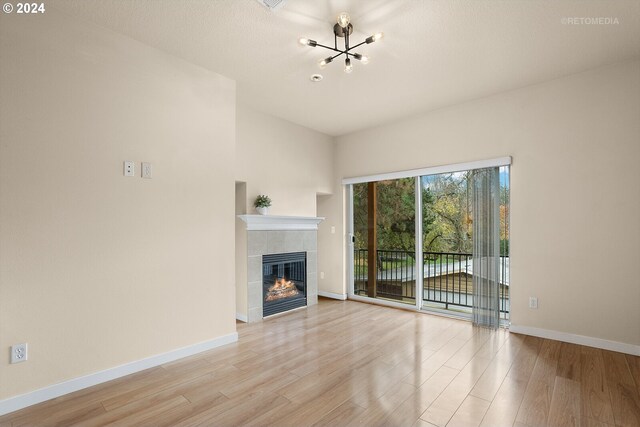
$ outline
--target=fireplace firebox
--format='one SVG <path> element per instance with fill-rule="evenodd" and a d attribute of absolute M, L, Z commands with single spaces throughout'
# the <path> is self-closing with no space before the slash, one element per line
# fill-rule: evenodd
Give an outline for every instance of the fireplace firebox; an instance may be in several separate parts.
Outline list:
<path fill-rule="evenodd" d="M 263 255 L 263 317 L 306 306 L 307 302 L 306 277 L 306 252 L 297 252 L 293 253 L 273 254 Z"/>

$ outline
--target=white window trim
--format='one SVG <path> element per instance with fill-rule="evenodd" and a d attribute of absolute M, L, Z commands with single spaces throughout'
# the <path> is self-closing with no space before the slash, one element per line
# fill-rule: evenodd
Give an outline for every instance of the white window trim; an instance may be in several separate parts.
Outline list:
<path fill-rule="evenodd" d="M 429 167 L 425 168 L 402 171 L 364 176 L 347 178 L 342 179 L 342 184 L 346 185 L 386 180 L 406 178 L 421 176 L 456 172 L 493 167 L 508 166 L 513 162 L 511 156 L 504 157 L 477 161 Z"/>

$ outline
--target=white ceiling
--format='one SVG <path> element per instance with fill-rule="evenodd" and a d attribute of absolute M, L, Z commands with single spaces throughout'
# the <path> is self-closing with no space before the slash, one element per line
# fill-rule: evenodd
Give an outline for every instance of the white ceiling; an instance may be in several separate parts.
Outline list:
<path fill-rule="evenodd" d="M 409 115 L 446 106 L 640 56 L 640 0 L 289 0 L 277 12 L 271 12 L 254 0 L 50 0 L 46 3 L 73 16 L 86 19 L 236 80 L 239 101 L 254 108 L 331 135 L 340 135 L 394 120 Z M 354 28 L 352 44 L 378 31 L 386 33 L 383 41 L 365 46 L 360 52 L 369 54 L 373 60 L 367 65 L 356 63 L 352 74 L 343 73 L 343 61 L 333 62 L 320 71 L 316 62 L 329 54 L 325 49 L 299 46 L 297 38 L 304 36 L 332 46 L 334 17 L 341 11 L 350 12 Z M 563 23 L 563 18 L 616 18 L 619 24 L 599 25 L 572 25 Z M 321 83 L 312 83 L 308 77 L 317 71 L 325 76 Z"/>

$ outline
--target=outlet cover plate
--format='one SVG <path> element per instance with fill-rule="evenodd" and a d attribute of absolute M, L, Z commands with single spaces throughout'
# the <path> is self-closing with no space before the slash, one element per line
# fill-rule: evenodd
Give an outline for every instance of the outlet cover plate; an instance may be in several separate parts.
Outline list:
<path fill-rule="evenodd" d="M 13 364 L 28 361 L 28 347 L 27 343 L 22 343 L 20 344 L 16 344 L 11 347 L 11 364 Z"/>

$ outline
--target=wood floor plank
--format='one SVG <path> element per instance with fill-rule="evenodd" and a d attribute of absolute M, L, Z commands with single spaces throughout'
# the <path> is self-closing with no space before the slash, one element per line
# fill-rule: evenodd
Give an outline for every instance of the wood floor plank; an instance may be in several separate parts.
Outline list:
<path fill-rule="evenodd" d="M 425 421 L 421 419 L 419 419 L 411 426 L 414 427 L 437 427 L 432 424 Z"/>
<path fill-rule="evenodd" d="M 537 337 L 527 336 L 524 340 L 522 348 L 517 359 L 513 361 L 512 365 L 507 375 L 512 378 L 527 381 L 529 380 L 537 359 L 543 340 Z"/>
<path fill-rule="evenodd" d="M 536 426 L 546 425 L 549 415 L 555 380 L 560 349 L 562 344 L 558 341 L 548 340 L 544 340 L 541 347 L 540 351 L 516 418 L 516 421 L 527 425 Z"/>
<path fill-rule="evenodd" d="M 367 426 L 371 427 L 380 426 L 384 426 L 385 419 L 403 403 L 408 398 L 416 392 L 416 388 L 410 384 L 399 382 L 385 393 L 368 406 L 359 416 L 354 418 L 348 425 L 353 426 Z M 358 402 L 358 397 L 350 399 L 350 402 Z"/>
<path fill-rule="evenodd" d="M 318 305 L 253 324 L 237 323 L 238 342 L 83 390 L 0 417 L 0 427 L 27 426 L 55 426 L 141 425 L 157 427 L 202 425 L 213 426 L 396 426 L 439 427 L 459 425 L 492 427 L 499 426 L 577 425 L 606 427 L 638 425 L 640 401 L 640 358 L 522 335 L 476 328 L 467 322 L 356 302 L 321 299 Z"/>
<path fill-rule="evenodd" d="M 640 357 L 627 354 L 625 356 L 630 369 L 631 374 L 634 380 L 638 394 L 640 395 Z"/>
<path fill-rule="evenodd" d="M 562 342 L 561 345 L 560 353 L 558 361 L 558 365 L 556 374 L 561 377 L 580 382 L 581 374 L 581 346 L 574 344 Z"/>
<path fill-rule="evenodd" d="M 190 380 L 200 377 L 205 377 L 218 369 L 222 369 L 205 362 L 205 364 L 194 369 L 181 371 L 168 377 L 163 377 L 154 382 L 148 384 L 144 387 L 132 390 L 102 401 L 103 405 L 107 411 L 126 405 L 131 402 L 142 398 L 179 385 Z"/>
<path fill-rule="evenodd" d="M 640 398 L 633 378 L 624 354 L 610 351 L 602 350 L 606 377 L 611 398 L 613 414 L 616 425 L 623 427 L 640 426 Z"/>
<path fill-rule="evenodd" d="M 314 427 L 335 426 L 344 426 L 348 425 L 356 419 L 367 410 L 348 400 L 324 416 L 317 422 L 313 425 Z"/>
<path fill-rule="evenodd" d="M 514 360 L 522 346 L 524 340 L 516 338 L 508 339 L 495 355 L 491 362 L 470 393 L 471 395 L 488 401 L 492 401 L 510 370 Z"/>
<path fill-rule="evenodd" d="M 595 420 L 592 418 L 586 417 L 588 418 L 582 417 L 582 426 L 585 427 L 614 427 L 616 426 L 599 421 Z"/>
<path fill-rule="evenodd" d="M 174 400 L 175 405 L 170 405 L 167 407 L 161 406 L 166 410 L 172 409 L 176 406 L 180 406 L 182 399 L 186 400 L 182 394 L 196 387 L 203 386 L 211 386 L 215 383 L 213 375 L 207 375 L 183 382 L 172 387 L 167 388 L 157 393 L 144 396 L 142 398 L 133 400 L 127 404 L 99 414 L 88 419 L 81 420 L 74 422 L 67 420 L 66 425 L 70 426 L 75 425 L 86 427 L 101 426 L 119 422 L 127 417 L 131 414 L 144 411 L 150 408 L 165 404 L 165 402 Z"/>
<path fill-rule="evenodd" d="M 162 419 L 164 413 L 176 408 L 188 406 L 189 402 L 182 396 L 177 396 L 175 397 L 152 406 L 137 410 L 108 424 L 101 424 L 108 426 L 128 426 L 132 427 L 137 426 L 147 426 L 154 423 L 153 419 Z"/>
<path fill-rule="evenodd" d="M 555 383 L 547 425 L 561 427 L 578 427 L 582 425 L 581 418 L 580 395 L 580 383 L 576 381 L 560 376 L 556 376 Z"/>
<path fill-rule="evenodd" d="M 460 372 L 420 417 L 424 420 L 438 426 L 444 427 L 453 416 L 477 382 L 491 361 L 488 359 L 478 357 L 474 357 Z"/>
<path fill-rule="evenodd" d="M 288 403 L 285 398 L 274 393 L 261 393 L 259 392 L 247 397 L 240 402 L 228 399 L 218 404 L 199 411 L 195 411 L 172 425 L 178 427 L 208 425 L 233 425 L 232 422 L 240 422 L 241 419 L 247 421 L 262 414 L 275 406 L 280 406 Z"/>
<path fill-rule="evenodd" d="M 85 408 L 101 406 L 101 400 L 132 390 L 144 388 L 148 384 L 155 383 L 160 379 L 169 377 L 167 373 L 162 367 L 155 367 L 144 371 L 130 375 L 92 387 L 53 399 L 38 404 L 13 413 L 10 417 L 14 425 L 20 425 L 27 424 L 36 425 L 44 419 L 49 420 L 53 414 L 57 414 L 64 413 L 69 410 L 73 411 L 79 408 Z"/>
<path fill-rule="evenodd" d="M 447 427 L 475 427 L 479 426 L 483 418 L 489 407 L 490 403 L 491 402 L 469 395 L 467 397 L 460 406 L 451 419 L 447 424 Z"/>
<path fill-rule="evenodd" d="M 493 331 L 489 331 L 483 328 L 478 328 L 475 334 L 443 364 L 449 367 L 460 370 L 474 357 L 487 342 L 491 336 Z"/>
<path fill-rule="evenodd" d="M 430 357 L 420 363 L 418 367 L 402 380 L 417 387 L 424 383 L 428 379 L 457 351 L 466 344 L 466 340 L 459 338 L 450 339 L 450 340 Z"/>
<path fill-rule="evenodd" d="M 216 407 L 230 400 L 221 393 L 218 392 L 206 393 L 206 397 L 202 396 L 195 402 L 190 402 L 190 404 L 185 406 L 181 405 L 163 412 L 162 418 L 157 418 L 153 420 L 153 427 L 172 427 L 193 417 L 198 414 Z"/>
<path fill-rule="evenodd" d="M 74 424 L 82 424 L 96 416 L 105 413 L 104 408 L 99 404 L 91 404 L 91 405 L 70 411 L 63 411 L 52 413 L 46 420 L 47 425 L 54 426 L 63 426 L 65 427 Z M 13 423 L 13 427 L 21 424 Z M 26 425 L 34 425 L 30 423 Z"/>
<path fill-rule="evenodd" d="M 581 398 L 582 414 L 583 418 L 588 418 L 608 424 L 613 425 L 615 424 L 609 391 L 609 387 L 605 375 L 604 361 L 601 350 L 583 346 L 581 349 Z"/>
<path fill-rule="evenodd" d="M 387 416 L 383 421 L 383 425 L 395 425 L 402 426 L 410 425 L 416 421 L 420 416 L 442 392 L 460 372 L 460 371 L 442 365 L 437 371 L 400 405 Z"/>
<path fill-rule="evenodd" d="M 484 416 L 480 425 L 483 427 L 508 426 L 513 425 L 516 419 L 528 382 L 529 381 L 508 376 L 504 380 Z"/>
<path fill-rule="evenodd" d="M 221 393 L 230 398 L 239 398 L 248 394 L 253 390 L 258 389 L 269 392 L 295 382 L 299 377 L 286 371 L 284 366 L 279 369 L 271 369 L 254 373 L 254 375 L 244 380 L 231 383 L 224 386 L 219 389 Z"/>

